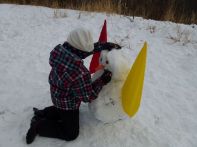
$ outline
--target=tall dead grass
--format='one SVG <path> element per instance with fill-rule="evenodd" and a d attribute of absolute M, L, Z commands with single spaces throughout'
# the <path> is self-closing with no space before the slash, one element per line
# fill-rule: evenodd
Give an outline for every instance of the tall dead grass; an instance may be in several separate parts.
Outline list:
<path fill-rule="evenodd" d="M 114 13 L 133 16 L 140 16 L 146 18 L 160 20 L 168 20 L 170 21 L 183 23 L 190 24 L 192 23 L 197 24 L 197 10 L 196 8 L 197 4 L 197 0 L 0 0 L 0 3 L 12 3 L 19 4 L 38 5 L 56 8 L 65 8 L 81 10 L 88 11 L 101 12 Z"/>
<path fill-rule="evenodd" d="M 116 13 L 120 14 L 121 12 L 121 5 L 116 5 L 118 4 L 114 3 L 110 0 L 100 0 L 93 2 L 89 3 L 85 3 L 85 2 L 81 4 L 81 6 L 77 9 L 81 10 L 90 11 L 103 12 L 112 13 Z"/>

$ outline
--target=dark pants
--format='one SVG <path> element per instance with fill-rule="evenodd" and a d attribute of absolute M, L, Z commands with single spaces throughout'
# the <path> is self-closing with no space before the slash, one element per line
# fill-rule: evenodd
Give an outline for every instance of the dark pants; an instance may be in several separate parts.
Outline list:
<path fill-rule="evenodd" d="M 77 138 L 79 133 L 79 110 L 65 110 L 57 109 L 56 107 L 52 106 L 51 107 L 47 107 L 40 111 L 43 111 L 45 115 L 44 119 L 41 121 L 40 122 L 37 128 L 37 131 L 40 136 L 63 139 L 64 140 L 69 141 L 73 140 Z"/>

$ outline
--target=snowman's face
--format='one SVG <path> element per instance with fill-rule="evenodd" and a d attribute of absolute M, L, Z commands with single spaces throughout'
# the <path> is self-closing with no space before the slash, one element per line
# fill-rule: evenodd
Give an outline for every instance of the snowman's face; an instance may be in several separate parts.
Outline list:
<path fill-rule="evenodd" d="M 107 56 L 108 52 L 109 51 L 102 51 L 100 56 L 99 63 L 105 67 L 109 65 L 110 64 Z"/>

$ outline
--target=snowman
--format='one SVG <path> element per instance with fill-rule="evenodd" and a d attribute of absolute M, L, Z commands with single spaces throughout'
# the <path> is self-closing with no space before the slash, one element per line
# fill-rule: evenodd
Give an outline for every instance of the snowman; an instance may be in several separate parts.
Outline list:
<path fill-rule="evenodd" d="M 124 111 L 123 110 L 121 102 L 121 89 L 128 74 L 130 69 L 128 62 L 123 53 L 122 50 L 115 50 L 115 49 L 111 51 L 102 51 L 100 57 L 99 62 L 100 66 L 98 67 L 97 72 L 93 75 L 92 79 L 93 81 L 100 77 L 104 71 L 104 69 L 106 69 L 112 72 L 112 78 L 110 82 L 111 83 L 109 83 L 103 87 L 99 94 L 97 99 L 96 99 L 90 103 L 89 104 L 89 109 L 95 118 L 105 123 L 111 123 L 116 121 L 121 120 L 127 117 Z"/>

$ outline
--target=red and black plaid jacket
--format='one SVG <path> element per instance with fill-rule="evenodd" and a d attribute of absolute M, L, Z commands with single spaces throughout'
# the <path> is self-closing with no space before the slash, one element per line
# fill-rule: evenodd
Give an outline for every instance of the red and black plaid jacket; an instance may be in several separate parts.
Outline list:
<path fill-rule="evenodd" d="M 90 73 L 87 68 L 83 65 L 83 60 L 79 57 L 85 52 L 82 52 L 74 48 L 67 43 L 64 43 L 64 45 L 59 45 L 54 48 L 51 52 L 49 61 L 52 68 L 49 77 L 50 89 L 52 101 L 55 107 L 66 110 L 72 110 L 79 109 L 79 107 L 82 101 L 85 102 L 90 102 L 95 99 L 96 99 L 103 86 L 102 80 L 100 79 L 95 80 L 97 81 L 92 82 Z"/>

